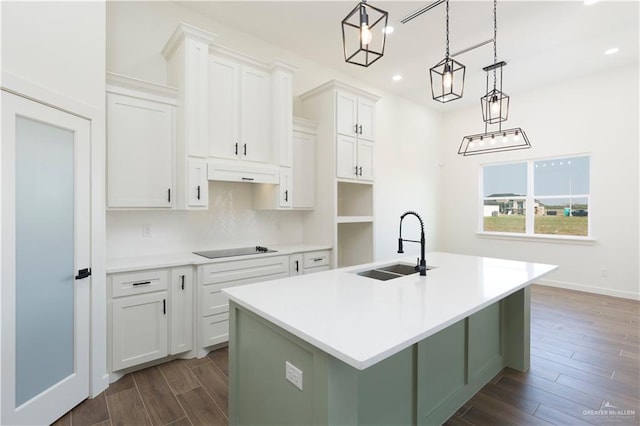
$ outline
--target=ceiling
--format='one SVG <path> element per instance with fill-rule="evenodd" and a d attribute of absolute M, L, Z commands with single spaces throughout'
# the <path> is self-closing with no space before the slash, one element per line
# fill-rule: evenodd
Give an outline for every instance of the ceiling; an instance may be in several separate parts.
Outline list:
<path fill-rule="evenodd" d="M 486 75 L 482 68 L 493 63 L 493 48 L 492 43 L 454 57 L 466 66 L 464 98 L 442 105 L 431 99 L 428 69 L 444 58 L 445 52 L 445 6 L 440 5 L 405 24 L 399 22 L 402 18 L 431 3 L 431 1 L 368 1 L 371 5 L 389 12 L 389 22 L 396 30 L 387 37 L 384 57 L 367 68 L 345 63 L 342 47 L 341 20 L 358 4 L 356 0 L 344 1 L 234 1 L 178 2 L 183 6 L 348 75 L 431 108 L 438 108 L 444 111 L 478 101 L 485 92 Z M 503 91 L 511 94 L 638 62 L 640 17 L 638 1 L 601 1 L 588 6 L 581 1 L 512 1 L 500 0 L 497 7 L 498 31 L 497 43 L 498 61 L 505 61 Z M 493 38 L 493 9 L 491 1 L 452 1 L 450 5 L 450 50 L 451 54 Z M 618 47 L 620 52 L 612 55 L 604 55 L 606 49 Z M 394 74 L 402 74 L 402 81 L 391 81 Z"/>

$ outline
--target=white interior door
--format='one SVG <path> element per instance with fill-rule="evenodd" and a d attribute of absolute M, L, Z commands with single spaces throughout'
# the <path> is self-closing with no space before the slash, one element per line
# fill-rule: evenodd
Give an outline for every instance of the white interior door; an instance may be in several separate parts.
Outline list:
<path fill-rule="evenodd" d="M 1 188 L 2 192 L 1 287 L 1 424 L 50 424 L 89 395 L 89 370 L 90 278 L 78 270 L 90 267 L 90 126 L 89 121 L 30 100 L 2 91 Z"/>

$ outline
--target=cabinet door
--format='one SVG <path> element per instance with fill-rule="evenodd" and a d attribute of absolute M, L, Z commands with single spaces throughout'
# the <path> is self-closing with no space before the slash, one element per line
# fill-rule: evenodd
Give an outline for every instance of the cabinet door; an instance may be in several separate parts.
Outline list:
<path fill-rule="evenodd" d="M 374 134 L 375 122 L 375 103 L 365 98 L 358 98 L 358 112 L 357 116 L 358 132 L 358 138 L 373 141 L 375 140 Z"/>
<path fill-rule="evenodd" d="M 270 162 L 271 148 L 270 105 L 270 84 L 269 75 L 264 71 L 243 65 L 241 69 L 241 146 L 240 153 L 243 159 L 258 162 Z"/>
<path fill-rule="evenodd" d="M 187 196 L 188 206 L 193 207 L 208 207 L 208 191 L 207 168 L 207 164 L 205 160 L 200 160 L 190 159 L 188 162 L 188 171 Z"/>
<path fill-rule="evenodd" d="M 297 208 L 313 208 L 315 200 L 315 137 L 309 134 L 294 132 L 292 146 L 293 155 L 292 182 L 292 190 L 295 195 L 293 199 L 292 207 Z"/>
<path fill-rule="evenodd" d="M 294 195 L 292 189 L 292 172 L 290 168 L 280 168 L 280 172 L 279 195 L 279 207 L 283 208 L 287 208 L 292 206 L 292 198 Z"/>
<path fill-rule="evenodd" d="M 289 268 L 290 272 L 290 276 L 294 276 L 301 275 L 304 273 L 303 259 L 303 255 L 301 254 L 293 254 L 295 255 L 290 255 L 290 266 Z"/>
<path fill-rule="evenodd" d="M 113 319 L 112 370 L 115 371 L 167 356 L 168 351 L 166 303 L 167 297 L 167 292 L 158 292 L 141 295 L 125 297 L 114 299 L 112 303 Z"/>
<path fill-rule="evenodd" d="M 177 354 L 191 350 L 193 346 L 193 290 L 194 284 L 192 270 L 191 268 L 174 268 L 171 272 L 171 304 L 170 319 L 171 323 L 170 350 L 170 354 Z"/>
<path fill-rule="evenodd" d="M 357 155 L 358 169 L 358 179 L 366 181 L 373 181 L 373 158 L 374 144 L 368 141 L 364 141 L 360 140 L 362 141 L 358 141 L 358 151 Z"/>
<path fill-rule="evenodd" d="M 238 158 L 240 138 L 239 133 L 240 101 L 240 83 L 239 79 L 240 65 L 234 61 L 210 55 L 209 66 L 209 155 L 213 157 L 231 159 Z"/>
<path fill-rule="evenodd" d="M 356 168 L 357 148 L 356 137 L 339 136 L 338 134 L 336 142 L 336 174 L 337 178 L 353 179 L 357 179 Z"/>
<path fill-rule="evenodd" d="M 170 208 L 173 204 L 172 190 L 173 186 L 174 115 L 174 106 L 112 93 L 107 95 L 107 153 L 108 207 L 159 207 Z"/>
<path fill-rule="evenodd" d="M 356 136 L 357 112 L 357 97 L 351 94 L 338 91 L 336 94 L 336 130 L 338 134 L 349 136 Z"/>

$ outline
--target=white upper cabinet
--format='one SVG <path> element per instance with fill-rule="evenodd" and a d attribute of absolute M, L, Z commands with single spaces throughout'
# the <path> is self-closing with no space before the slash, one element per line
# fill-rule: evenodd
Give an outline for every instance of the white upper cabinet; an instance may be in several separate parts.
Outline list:
<path fill-rule="evenodd" d="M 109 73 L 107 92 L 107 208 L 170 208 L 174 207 L 175 191 L 174 159 L 175 145 L 175 89 Z"/>
<path fill-rule="evenodd" d="M 187 195 L 187 202 L 189 207 L 208 207 L 208 191 L 207 168 L 207 164 L 205 160 L 199 159 L 189 159 L 187 169 L 188 176 Z"/>
<path fill-rule="evenodd" d="M 209 62 L 209 47 L 216 35 L 184 23 L 180 23 L 161 51 L 167 62 L 167 79 L 170 84 L 178 88 L 178 101 L 176 119 L 176 205 L 177 209 L 206 209 L 208 205 L 208 183 L 206 173 L 206 160 L 209 154 L 208 92 L 209 76 L 208 70 Z"/>
<path fill-rule="evenodd" d="M 232 159 L 238 158 L 240 138 L 240 129 L 239 125 L 240 115 L 240 64 L 229 59 L 213 56 L 209 57 L 209 79 L 211 83 L 209 87 L 209 156 L 214 157 Z"/>
<path fill-rule="evenodd" d="M 241 98 L 240 109 L 241 113 L 240 122 L 240 141 L 242 145 L 242 158 L 249 161 L 268 163 L 271 159 L 271 130 L 270 101 L 270 81 L 268 72 L 244 64 L 241 68 Z"/>
<path fill-rule="evenodd" d="M 317 123 L 295 117 L 293 123 L 292 153 L 293 159 L 292 173 L 293 171 L 292 186 L 293 195 L 292 206 L 295 209 L 313 209 L 315 204 L 315 177 L 316 157 L 315 152 Z"/>
<path fill-rule="evenodd" d="M 267 71 L 256 66 L 244 63 L 234 58 L 211 54 L 209 60 L 209 156 L 217 158 L 242 160 L 263 163 L 271 163 L 271 152 L 270 79 Z"/>
<path fill-rule="evenodd" d="M 341 91 L 337 91 L 336 96 L 336 132 L 341 135 L 352 136 L 371 141 L 375 139 L 374 135 L 375 119 L 375 101 L 370 99 L 347 92 Z"/>
<path fill-rule="evenodd" d="M 338 91 L 336 94 L 336 132 L 341 135 L 352 136 L 356 136 L 357 132 L 357 96 L 344 92 Z"/>
<path fill-rule="evenodd" d="M 335 97 L 336 131 L 336 177 L 343 179 L 355 179 L 361 181 L 373 181 L 373 163 L 375 116 L 375 100 L 358 94 L 337 89 Z"/>

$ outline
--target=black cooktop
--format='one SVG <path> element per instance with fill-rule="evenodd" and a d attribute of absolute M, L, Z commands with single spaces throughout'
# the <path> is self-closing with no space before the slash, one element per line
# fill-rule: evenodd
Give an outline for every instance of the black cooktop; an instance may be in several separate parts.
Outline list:
<path fill-rule="evenodd" d="M 272 250 L 262 246 L 257 246 L 251 247 L 229 249 L 214 250 L 198 252 L 193 253 L 210 259 L 228 257 L 247 255 L 255 254 L 259 254 L 271 252 L 277 252 L 276 250 Z"/>

